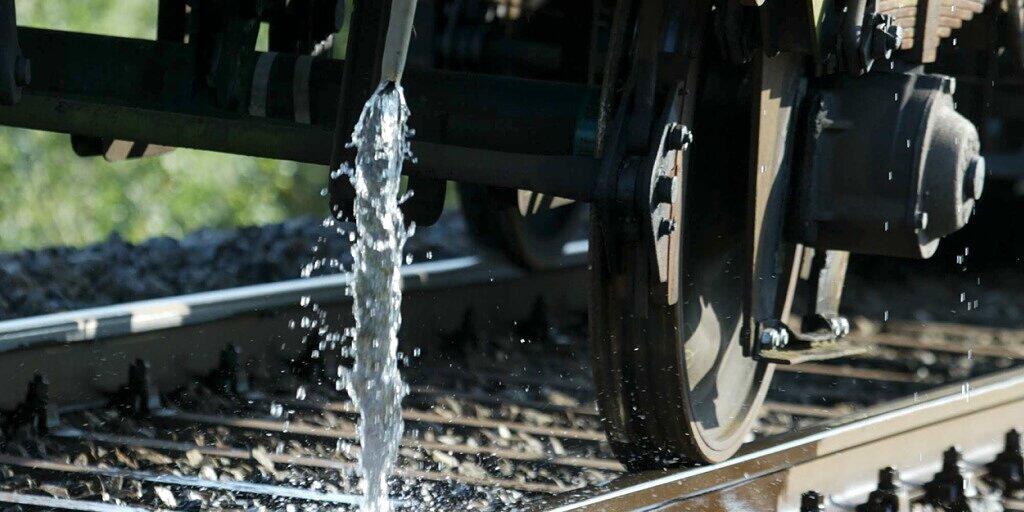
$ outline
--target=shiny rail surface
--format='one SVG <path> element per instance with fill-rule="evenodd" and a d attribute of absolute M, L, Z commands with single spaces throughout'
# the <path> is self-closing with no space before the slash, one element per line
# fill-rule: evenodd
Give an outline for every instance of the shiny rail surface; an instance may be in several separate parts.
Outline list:
<path fill-rule="evenodd" d="M 1006 431 L 1024 426 L 1024 370 L 1012 370 L 855 413 L 800 432 L 765 439 L 747 446 L 739 456 L 720 464 L 666 474 L 639 474 L 627 476 L 605 487 L 570 493 L 535 504 L 526 510 L 558 512 L 583 511 L 688 510 L 800 510 L 801 495 L 810 490 L 831 496 L 836 511 L 862 502 L 875 485 L 880 466 L 897 466 L 907 482 L 926 482 L 940 467 L 943 451 L 955 444 L 969 460 L 989 462 L 1003 449 L 1002 440 Z"/>

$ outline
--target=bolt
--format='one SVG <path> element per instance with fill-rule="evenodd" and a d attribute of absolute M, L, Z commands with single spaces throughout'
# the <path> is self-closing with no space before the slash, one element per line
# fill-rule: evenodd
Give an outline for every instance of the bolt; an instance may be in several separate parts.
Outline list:
<path fill-rule="evenodd" d="M 679 183 L 679 178 L 672 176 L 659 176 L 656 181 L 653 192 L 653 201 L 655 205 L 662 204 L 671 204 L 678 195 Z"/>
<path fill-rule="evenodd" d="M 1024 458 L 1021 451 L 1021 432 L 1012 428 L 1005 436 L 1004 450 L 999 454 L 993 462 L 987 464 L 988 474 L 986 479 L 1002 489 L 1005 495 L 1012 495 L 1024 489 Z"/>
<path fill-rule="evenodd" d="M 1005 435 L 1005 443 L 1004 450 L 1017 455 L 1021 455 L 1022 451 L 1021 440 L 1021 432 L 1016 429 L 1010 429 Z"/>
<path fill-rule="evenodd" d="M 915 219 L 916 229 L 919 231 L 923 231 L 927 229 L 929 221 L 929 217 L 927 212 L 917 212 L 915 215 Z"/>
<path fill-rule="evenodd" d="M 984 157 L 978 155 L 971 160 L 965 172 L 963 187 L 963 195 L 964 201 L 971 197 L 975 200 L 979 200 L 983 193 L 986 174 L 986 163 Z"/>
<path fill-rule="evenodd" d="M 874 28 L 870 39 L 871 49 L 871 54 L 875 59 L 886 60 L 891 58 L 893 52 L 901 46 L 903 37 L 903 30 L 901 26 L 895 23 L 892 15 L 882 14 L 876 14 L 874 20 Z"/>
<path fill-rule="evenodd" d="M 693 135 L 687 126 L 679 123 L 672 123 L 669 127 L 666 136 L 665 145 L 666 150 L 684 150 L 689 144 L 693 142 Z"/>
<path fill-rule="evenodd" d="M 892 467 L 887 467 L 879 471 L 879 475 L 878 484 L 875 490 L 870 493 L 867 501 L 863 504 L 856 507 L 856 512 L 899 512 L 900 508 L 900 498 L 897 492 L 898 471 Z"/>
<path fill-rule="evenodd" d="M 657 234 L 659 239 L 663 237 L 667 236 L 674 232 L 676 228 L 676 222 L 671 219 L 663 219 L 659 225 Z"/>
<path fill-rule="evenodd" d="M 890 466 L 879 471 L 879 476 L 878 489 L 886 491 L 895 491 L 897 488 L 896 483 L 899 477 L 896 469 Z"/>
<path fill-rule="evenodd" d="M 824 496 L 815 491 L 807 491 L 801 497 L 800 512 L 817 512 L 825 510 Z"/>
<path fill-rule="evenodd" d="M 31 79 L 31 61 L 23 56 L 18 56 L 15 61 L 14 66 L 14 76 L 15 84 L 22 87 L 30 85 Z"/>
<path fill-rule="evenodd" d="M 952 446 L 943 453 L 943 464 L 942 471 L 945 472 L 959 474 L 961 457 L 962 457 L 958 447 Z"/>
<path fill-rule="evenodd" d="M 941 82 L 941 88 L 943 92 L 950 95 L 954 95 L 956 90 L 956 79 L 952 77 L 944 76 Z"/>
<path fill-rule="evenodd" d="M 837 316 L 828 318 L 829 325 L 836 338 L 842 338 L 848 335 L 851 329 L 848 319 L 842 316 Z"/>
<path fill-rule="evenodd" d="M 767 327 L 762 329 L 760 337 L 760 342 L 763 348 L 770 349 L 781 349 L 786 347 L 789 342 L 789 335 L 787 331 L 782 328 Z"/>
<path fill-rule="evenodd" d="M 943 464 L 942 468 L 931 481 L 925 484 L 925 502 L 943 510 L 968 510 L 965 493 L 966 481 L 960 470 L 961 455 L 957 447 L 951 447 L 943 453 Z"/>

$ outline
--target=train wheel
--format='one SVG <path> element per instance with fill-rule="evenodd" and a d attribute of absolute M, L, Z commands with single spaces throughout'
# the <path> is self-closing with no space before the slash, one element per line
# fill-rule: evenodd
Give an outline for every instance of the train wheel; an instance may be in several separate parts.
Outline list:
<path fill-rule="evenodd" d="M 793 61 L 773 61 L 757 57 L 751 65 L 713 64 L 697 69 L 694 61 L 680 90 L 685 92 L 681 107 L 658 123 L 681 123 L 693 128 L 695 143 L 675 156 L 676 175 L 681 179 L 679 222 L 669 261 L 678 271 L 678 294 L 673 304 L 665 299 L 665 288 L 651 278 L 658 264 L 658 253 L 645 238 L 634 235 L 646 220 L 641 213 L 625 216 L 620 201 L 595 202 L 591 220 L 591 334 L 594 371 L 600 409 L 614 451 L 631 470 L 715 463 L 730 457 L 747 438 L 771 380 L 773 366 L 750 357 L 758 320 L 783 317 L 792 293 L 792 269 L 797 266 L 796 249 L 781 242 L 781 232 L 792 119 L 802 91 L 800 69 Z M 769 87 L 767 94 L 754 84 L 763 79 Z M 657 122 L 652 133 L 661 132 Z M 764 195 L 767 183 L 771 198 Z"/>
<path fill-rule="evenodd" d="M 497 252 L 528 269 L 541 270 L 557 267 L 564 259 L 564 248 L 567 243 L 585 236 L 586 206 L 575 203 L 544 209 L 524 215 L 520 210 L 517 190 L 460 183 L 458 189 L 462 204 L 462 211 L 473 239 L 486 248 Z"/>

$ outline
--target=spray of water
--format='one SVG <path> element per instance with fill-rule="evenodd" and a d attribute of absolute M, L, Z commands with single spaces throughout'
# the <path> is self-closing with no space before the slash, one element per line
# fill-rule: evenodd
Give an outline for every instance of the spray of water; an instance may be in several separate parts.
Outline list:
<path fill-rule="evenodd" d="M 395 462 L 404 426 L 401 417 L 401 402 L 407 391 L 398 368 L 397 352 L 402 286 L 400 271 L 403 246 L 413 231 L 405 228 L 398 197 L 403 160 L 409 157 L 407 118 L 409 113 L 401 86 L 387 82 L 380 87 L 365 105 L 350 144 L 357 149 L 355 169 L 345 169 L 356 191 L 354 213 L 358 236 L 351 248 L 353 259 L 353 280 L 351 288 L 355 326 L 352 332 L 352 350 L 355 362 L 346 379 L 347 389 L 360 413 L 359 429 L 361 448 L 359 459 L 364 497 L 362 511 L 387 512 L 393 510 L 388 498 L 387 478 Z"/>

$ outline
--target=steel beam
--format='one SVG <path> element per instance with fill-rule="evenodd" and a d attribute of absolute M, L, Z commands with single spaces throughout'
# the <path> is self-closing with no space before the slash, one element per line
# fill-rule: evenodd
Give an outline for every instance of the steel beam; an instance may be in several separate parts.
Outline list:
<path fill-rule="evenodd" d="M 320 57 L 304 64 L 300 55 L 256 53 L 253 92 L 239 111 L 218 107 L 210 90 L 195 75 L 195 51 L 184 43 L 142 40 L 19 27 L 19 39 L 24 52 L 33 62 L 33 81 L 18 106 L 0 108 L 0 124 L 35 129 L 328 165 L 332 154 L 337 103 L 345 63 Z M 597 91 L 585 85 L 411 69 L 405 74 L 413 128 L 418 131 L 412 147 L 419 161 L 406 167 L 409 175 L 527 189 L 573 199 L 590 200 L 597 163 L 590 155 L 576 155 L 580 117 Z M 297 97 L 304 99 L 308 112 L 299 112 Z M 301 66 L 307 66 L 301 82 L 295 78 Z"/>

